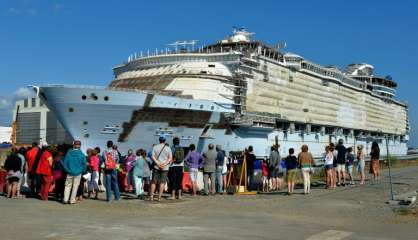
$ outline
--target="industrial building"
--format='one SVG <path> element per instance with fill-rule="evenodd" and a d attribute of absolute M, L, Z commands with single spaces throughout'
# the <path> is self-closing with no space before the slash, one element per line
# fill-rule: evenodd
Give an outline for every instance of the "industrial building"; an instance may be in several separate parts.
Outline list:
<path fill-rule="evenodd" d="M 27 99 L 17 101 L 15 105 L 13 122 L 15 122 L 16 130 L 15 134 L 16 138 L 15 140 L 17 145 L 23 145 L 30 144 L 34 142 L 38 142 L 42 145 L 47 144 L 57 144 L 70 143 L 72 142 L 72 138 L 65 130 L 55 116 L 39 98 L 29 98 Z"/>

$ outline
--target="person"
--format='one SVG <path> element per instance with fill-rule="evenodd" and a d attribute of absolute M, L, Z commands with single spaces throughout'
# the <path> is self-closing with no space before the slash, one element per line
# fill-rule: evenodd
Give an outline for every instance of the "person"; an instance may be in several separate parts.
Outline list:
<path fill-rule="evenodd" d="M 312 172 L 314 161 L 312 155 L 308 150 L 308 145 L 304 144 L 301 148 L 301 152 L 298 156 L 298 163 L 301 169 L 304 183 L 304 194 L 309 194 L 310 192 L 310 175 Z"/>
<path fill-rule="evenodd" d="M 287 171 L 286 176 L 287 174 L 288 193 L 288 195 L 292 195 L 293 194 L 296 178 L 296 170 L 298 162 L 297 163 L 297 158 L 294 154 L 294 150 L 295 149 L 291 148 L 289 150 L 289 155 L 286 157 L 285 162 Z"/>
<path fill-rule="evenodd" d="M 203 167 L 203 158 L 201 154 L 196 150 L 196 146 L 194 144 L 190 144 L 189 149 L 189 151 L 185 159 L 186 164 L 189 168 L 189 176 L 192 186 L 192 191 L 193 195 L 191 196 L 195 197 L 197 193 L 198 188 L 197 183 L 197 178 L 199 170 L 199 169 Z"/>
<path fill-rule="evenodd" d="M 37 168 L 36 174 L 40 175 L 42 180 L 42 182 L 40 192 L 40 196 L 41 200 L 48 201 L 48 197 L 50 188 L 53 182 L 53 173 L 52 169 L 53 161 L 53 157 L 51 152 L 51 148 L 47 146 L 48 147 L 45 147 L 42 154 L 40 158 L 39 164 Z"/>
<path fill-rule="evenodd" d="M 27 176 L 25 172 L 26 172 L 25 165 L 26 167 L 26 161 L 25 157 L 26 151 L 25 147 L 20 147 L 17 154 L 21 161 L 21 169 L 20 171 L 22 176 L 19 180 L 19 182 L 17 186 L 17 196 L 20 197 L 21 197 L 21 187 L 25 185 L 27 177 L 25 176 Z"/>
<path fill-rule="evenodd" d="M 379 161 L 380 155 L 380 151 L 378 143 L 376 141 L 372 142 L 372 143 L 370 155 L 371 156 L 370 173 L 373 174 L 373 179 L 374 183 L 377 183 L 379 181 L 380 171 L 380 166 Z"/>
<path fill-rule="evenodd" d="M 146 159 L 146 152 L 144 149 L 140 149 L 136 151 L 136 157 L 132 170 L 132 174 L 134 187 L 135 195 L 139 198 L 141 198 L 144 192 L 143 189 L 143 183 L 144 171 L 147 167 L 148 169 L 148 164 L 145 159 Z"/>
<path fill-rule="evenodd" d="M 346 164 L 346 168 L 350 182 L 350 185 L 354 185 L 353 170 L 354 158 L 353 149 L 354 148 L 350 147 L 348 148 L 347 149 Z"/>
<path fill-rule="evenodd" d="M 363 145 L 359 145 L 357 148 L 357 157 L 358 163 L 357 170 L 360 175 L 360 185 L 364 185 L 365 183 L 365 156 L 364 149 Z"/>
<path fill-rule="evenodd" d="M 18 157 L 17 153 L 18 151 L 16 147 L 12 147 L 11 152 L 7 157 L 5 161 L 4 167 L 7 172 L 7 197 L 10 198 L 18 198 L 17 193 L 17 186 L 21 177 L 21 167 L 22 163 L 20 158 Z"/>
<path fill-rule="evenodd" d="M 65 183 L 66 179 L 66 175 L 63 166 L 63 159 L 64 153 L 61 151 L 63 150 L 59 150 L 53 153 L 53 170 L 54 186 L 54 190 L 55 196 L 58 201 L 62 201 L 64 196 Z"/>
<path fill-rule="evenodd" d="M 118 163 L 120 159 L 119 151 L 118 153 L 117 149 L 113 148 L 113 141 L 109 140 L 106 145 L 107 145 L 107 149 L 103 151 L 102 155 L 104 160 L 104 175 L 106 194 L 106 200 L 107 202 L 111 202 L 112 193 L 112 189 L 114 193 L 114 199 L 117 201 L 121 200 L 120 199 L 120 193 L 119 188 L 116 167 L 117 169 L 117 163 Z"/>
<path fill-rule="evenodd" d="M 337 166 L 337 171 L 338 179 L 337 186 L 345 186 L 345 174 L 346 152 L 347 152 L 346 148 L 343 144 L 343 139 L 339 139 L 338 142 L 337 146 L 335 148 L 337 151 L 337 160 L 336 158 Z"/>
<path fill-rule="evenodd" d="M 334 158 L 333 150 L 332 146 L 326 146 L 325 152 L 326 150 L 325 159 L 325 164 L 324 164 L 326 175 L 326 188 L 329 189 L 333 189 L 335 184 L 334 179 L 335 181 L 334 174 L 334 168 L 333 164 Z"/>
<path fill-rule="evenodd" d="M 253 186 L 254 170 L 254 164 L 256 160 L 256 157 L 253 151 L 253 146 L 250 145 L 247 150 L 245 154 L 246 162 L 247 173 L 248 183 L 248 190 L 251 190 Z"/>
<path fill-rule="evenodd" d="M 270 176 L 272 184 L 272 190 L 275 191 L 280 190 L 281 188 L 281 179 L 279 178 L 280 172 L 280 159 L 281 159 L 279 151 L 278 153 L 278 148 L 279 146 L 275 144 L 271 147 L 271 151 L 269 157 L 269 166 Z"/>
<path fill-rule="evenodd" d="M 338 152 L 335 148 L 335 144 L 331 142 L 332 143 L 329 143 L 330 150 L 332 151 L 333 155 L 333 167 L 332 172 L 333 170 L 333 181 L 334 185 L 331 187 L 336 188 L 338 176 L 337 168 L 338 164 L 337 163 L 337 158 Z"/>
<path fill-rule="evenodd" d="M 37 142 L 33 142 L 32 145 L 31 149 L 29 149 L 26 153 L 26 167 L 28 179 L 28 183 L 31 193 L 32 196 L 36 196 L 36 192 L 39 190 L 36 188 L 37 184 L 36 171 L 34 167 L 38 154 L 40 158 L 40 149 Z"/>
<path fill-rule="evenodd" d="M 86 156 L 84 154 L 80 149 L 81 145 L 81 141 L 75 140 L 73 143 L 73 149 L 69 150 L 65 156 L 63 163 L 63 167 L 67 175 L 65 185 L 63 203 L 76 204 L 76 197 L 81 178 L 81 174 L 85 171 L 87 164 Z"/>
<path fill-rule="evenodd" d="M 223 188 L 223 174 L 225 159 L 225 151 L 223 151 L 221 145 L 216 145 L 216 150 L 217 154 L 215 162 L 216 168 L 216 179 L 215 184 L 216 192 L 220 194 L 224 193 Z"/>
<path fill-rule="evenodd" d="M 154 201 L 154 195 L 156 188 L 157 183 L 159 186 L 158 201 L 161 201 L 161 197 L 167 180 L 167 176 L 170 164 L 172 163 L 172 153 L 171 149 L 167 145 L 165 136 L 159 136 L 159 144 L 155 145 L 152 152 L 152 159 L 154 163 L 154 167 L 152 175 L 152 181 L 151 188 L 150 201 Z"/>
<path fill-rule="evenodd" d="M 99 159 L 99 176 L 98 183 L 100 192 L 104 192 L 105 191 L 104 182 L 104 172 L 105 168 L 104 163 L 104 157 L 102 156 L 100 147 L 96 146 L 98 147 L 95 147 L 95 151 L 97 152 L 97 155 Z"/>
<path fill-rule="evenodd" d="M 94 199 L 98 199 L 99 188 L 98 184 L 99 174 L 99 167 L 100 161 L 97 150 L 96 149 L 92 149 L 90 153 L 90 155 L 88 161 L 91 174 L 90 180 L 88 182 L 88 189 L 89 193 L 88 194 L 88 198 L 90 198 L 92 193 L 93 193 L 94 191 L 95 195 Z"/>
<path fill-rule="evenodd" d="M 222 179 L 223 193 L 226 193 L 227 187 L 227 182 L 228 166 L 228 161 L 229 161 L 228 157 L 225 157 L 225 158 L 222 170 Z"/>
<path fill-rule="evenodd" d="M 203 155 L 203 163 L 204 183 L 204 193 L 205 195 L 209 195 L 209 193 L 214 194 L 215 194 L 215 179 L 216 163 L 217 153 L 215 149 L 213 144 L 212 143 L 208 145 L 208 149 Z M 210 187 L 209 185 L 209 179 L 210 180 Z"/>
<path fill-rule="evenodd" d="M 268 180 L 269 174 L 269 168 L 266 157 L 264 158 L 262 162 L 262 192 L 268 192 L 269 190 L 269 178 Z"/>
<path fill-rule="evenodd" d="M 125 168 L 127 183 L 126 191 L 131 193 L 134 185 L 133 180 L 133 167 L 135 164 L 136 158 L 137 158 L 136 154 L 134 154 L 132 149 L 129 149 L 126 157 L 125 158 L 125 164 L 124 162 Z"/>
<path fill-rule="evenodd" d="M 176 192 L 178 193 L 177 198 L 181 200 L 182 194 L 182 183 L 183 177 L 184 159 L 185 157 L 184 150 L 180 145 L 180 140 L 178 137 L 174 137 L 173 140 L 173 146 L 171 150 L 172 150 L 173 161 L 171 164 L 169 168 L 168 176 L 169 180 L 169 188 L 171 192 L 172 196 L 168 199 L 174 200 L 176 197 Z"/>

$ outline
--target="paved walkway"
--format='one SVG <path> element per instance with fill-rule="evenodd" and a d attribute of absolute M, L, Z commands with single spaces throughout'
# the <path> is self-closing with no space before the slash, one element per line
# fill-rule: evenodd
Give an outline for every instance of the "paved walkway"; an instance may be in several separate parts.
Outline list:
<path fill-rule="evenodd" d="M 381 183 L 376 185 L 341 187 L 335 190 L 327 190 L 315 187 L 310 195 L 295 194 L 287 197 L 284 192 L 251 196 L 231 196 L 187 197 L 181 201 L 172 201 L 164 200 L 160 203 L 152 203 L 127 197 L 121 201 L 109 204 L 102 200 L 86 200 L 80 204 L 70 206 L 51 201 L 45 202 L 33 199 L 8 200 L 0 196 L 0 239 L 98 239 L 102 240 L 111 239 L 305 239 L 313 240 L 368 239 L 418 239 L 418 217 L 412 214 L 401 215 L 395 207 L 386 203 L 389 198 L 389 188 L 387 174 L 385 171 Z M 394 170 L 395 191 L 399 194 L 418 189 L 418 166 Z M 302 188 L 296 191 L 302 194 Z"/>

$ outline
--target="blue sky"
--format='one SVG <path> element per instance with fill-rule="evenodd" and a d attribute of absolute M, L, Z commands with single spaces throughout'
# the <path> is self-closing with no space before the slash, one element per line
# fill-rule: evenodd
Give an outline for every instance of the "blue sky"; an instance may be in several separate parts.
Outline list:
<path fill-rule="evenodd" d="M 256 33 L 255 38 L 271 44 L 287 42 L 286 51 L 296 52 L 308 59 L 321 64 L 330 64 L 343 67 L 352 62 L 366 62 L 375 66 L 376 75 L 391 75 L 399 84 L 398 91 L 399 99 L 409 102 L 410 108 L 410 117 L 412 129 L 411 145 L 417 146 L 418 98 L 416 93 L 418 73 L 417 63 L 418 49 L 418 1 L 362 1 L 358 0 L 344 1 L 216 1 L 142 1 L 22 0 L 1 0 L 0 8 L 0 125 L 10 125 L 12 101 L 28 94 L 21 87 L 31 84 L 58 83 L 105 85 L 112 79 L 112 67 L 127 59 L 128 55 L 136 51 L 159 48 L 164 48 L 165 44 L 179 40 L 198 39 L 200 44 L 211 43 L 229 34 L 232 26 L 243 26 Z"/>

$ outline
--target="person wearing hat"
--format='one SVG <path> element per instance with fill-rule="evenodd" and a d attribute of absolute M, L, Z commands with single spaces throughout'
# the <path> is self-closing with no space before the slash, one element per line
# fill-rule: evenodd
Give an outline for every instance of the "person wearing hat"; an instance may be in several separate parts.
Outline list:
<path fill-rule="evenodd" d="M 64 196 L 63 203 L 68 203 L 73 204 L 77 202 L 75 200 L 78 188 L 80 183 L 81 175 L 86 168 L 87 164 L 87 160 L 85 155 L 80 149 L 81 145 L 81 141 L 75 140 L 73 143 L 73 149 L 69 150 L 66 155 L 63 162 L 63 169 L 67 172 L 67 176 L 65 184 Z"/>
<path fill-rule="evenodd" d="M 158 201 L 160 201 L 167 180 L 167 176 L 170 164 L 172 163 L 172 152 L 169 146 L 167 146 L 165 136 L 159 136 L 159 143 L 153 147 L 152 155 L 152 159 L 154 163 L 154 167 L 152 177 L 150 200 L 153 201 L 154 193 L 156 189 L 156 185 L 159 184 L 159 192 Z"/>

